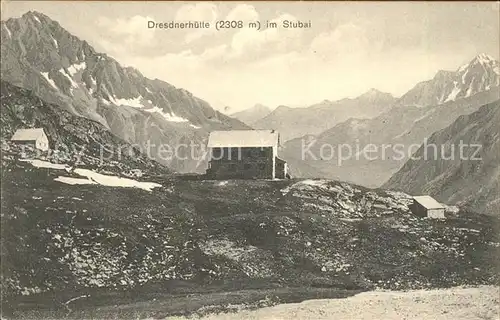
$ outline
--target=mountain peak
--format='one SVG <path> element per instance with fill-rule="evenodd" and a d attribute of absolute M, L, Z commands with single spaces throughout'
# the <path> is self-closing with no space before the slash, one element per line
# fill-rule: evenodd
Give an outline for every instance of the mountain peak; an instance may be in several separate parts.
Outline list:
<path fill-rule="evenodd" d="M 374 88 L 370 88 L 368 91 L 363 94 L 364 95 L 371 95 L 371 96 L 379 94 L 383 94 L 382 92 Z"/>
<path fill-rule="evenodd" d="M 393 98 L 391 94 L 389 93 L 383 92 L 379 90 L 374 88 L 370 88 L 368 91 L 359 96 L 359 98 L 364 99 L 368 99 L 372 100 L 377 99 L 391 99 Z"/>
<path fill-rule="evenodd" d="M 266 111 L 270 109 L 266 106 L 262 104 L 258 103 L 254 105 L 253 108 L 253 109 L 258 110 L 266 110 Z"/>
<path fill-rule="evenodd" d="M 427 106 L 437 105 L 463 98 L 467 98 L 482 92 L 488 91 L 500 87 L 500 62 L 488 54 L 482 53 L 476 56 L 467 63 L 461 66 L 455 71 L 449 71 L 441 70 L 437 72 L 433 79 L 419 83 L 399 100 L 399 105 Z"/>
<path fill-rule="evenodd" d="M 231 114 L 231 116 L 249 125 L 250 125 L 259 120 L 265 117 L 270 113 L 271 113 L 271 109 L 263 104 L 258 103 L 253 106 L 253 107 Z"/>
<path fill-rule="evenodd" d="M 27 12 L 21 16 L 21 19 L 26 19 L 33 20 L 39 23 L 50 21 L 52 21 L 49 17 L 44 14 L 37 11 L 29 11 Z"/>
<path fill-rule="evenodd" d="M 491 62 L 495 62 L 496 60 L 491 56 L 485 53 L 480 53 L 473 59 L 476 60 L 479 62 L 486 63 Z"/>
<path fill-rule="evenodd" d="M 280 105 L 274 110 L 277 112 L 282 112 L 292 109 L 289 107 L 284 105 Z"/>
<path fill-rule="evenodd" d="M 492 56 L 485 53 L 481 53 L 476 56 L 468 63 L 465 64 L 458 68 L 457 72 L 462 72 L 477 65 L 480 65 L 484 67 L 489 67 L 487 66 L 494 68 L 499 64 L 499 61 L 492 57 Z"/>

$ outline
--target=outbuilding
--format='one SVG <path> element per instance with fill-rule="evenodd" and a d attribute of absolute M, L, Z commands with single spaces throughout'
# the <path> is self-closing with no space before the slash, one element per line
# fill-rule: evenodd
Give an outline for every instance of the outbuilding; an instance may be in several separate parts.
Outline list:
<path fill-rule="evenodd" d="M 422 217 L 426 217 L 440 219 L 445 219 L 444 211 L 445 213 L 445 207 L 433 198 L 427 195 L 425 196 L 417 196 L 413 197 L 413 202 L 410 206 L 410 210 L 416 215 Z"/>
<path fill-rule="evenodd" d="M 34 148 L 43 151 L 47 151 L 49 148 L 49 143 L 47 135 L 45 133 L 43 128 L 31 128 L 29 129 L 18 129 L 14 134 L 10 140 L 16 143 L 24 145 L 30 145 Z"/>

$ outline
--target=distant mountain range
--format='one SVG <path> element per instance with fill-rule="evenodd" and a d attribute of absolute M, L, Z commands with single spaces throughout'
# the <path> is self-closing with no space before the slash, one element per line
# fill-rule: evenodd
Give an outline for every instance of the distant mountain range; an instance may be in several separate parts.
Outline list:
<path fill-rule="evenodd" d="M 415 160 L 410 159 L 404 165 L 383 187 L 388 188 L 402 190 L 412 194 L 430 194 L 442 202 L 466 205 L 478 211 L 492 214 L 500 212 L 500 100 L 493 103 L 483 106 L 476 112 L 458 117 L 451 125 L 431 135 L 426 144 L 421 146 L 414 155 Z"/>
<path fill-rule="evenodd" d="M 344 180 L 372 187 L 379 186 L 389 179 L 404 163 L 411 154 L 410 146 L 414 145 L 418 146 L 433 133 L 448 126 L 459 116 L 472 113 L 482 106 L 499 99 L 500 92 L 498 84 L 500 77 L 498 70 L 498 62 L 490 59 L 485 63 L 484 55 L 479 55 L 464 67 L 459 68 L 454 77 L 449 77 L 449 81 L 454 82 L 457 75 L 464 74 L 473 79 L 489 79 L 490 85 L 483 85 L 484 91 L 477 91 L 467 90 L 470 94 L 466 97 L 460 97 L 458 93 L 453 99 L 425 107 L 413 105 L 403 106 L 401 101 L 396 101 L 389 110 L 372 119 L 360 119 L 352 118 L 316 135 L 308 135 L 285 142 L 284 158 L 288 160 L 293 159 L 294 165 L 307 167 L 309 173 L 316 169 L 313 175 Z M 360 157 L 351 157 L 342 161 L 339 166 L 339 155 L 329 153 L 321 159 L 315 160 L 311 157 L 303 159 L 301 152 L 303 145 L 307 146 L 314 141 L 314 145 L 309 149 L 313 155 L 319 156 L 322 147 L 324 151 L 332 146 L 336 152 L 339 145 L 345 144 L 350 146 L 354 150 L 357 146 L 362 150 L 367 144 L 374 144 L 380 149 L 385 145 L 384 158 L 380 152 L 376 159 Z M 392 146 L 400 144 L 406 147 L 405 157 L 401 159 L 395 157 Z M 436 87 L 435 94 L 440 97 L 446 95 L 446 89 L 440 91 Z M 483 61 L 482 68 L 478 68 L 478 61 Z M 438 88 L 449 88 L 440 83 Z M 295 169 L 301 172 L 300 168 L 292 168 L 292 174 Z"/>
<path fill-rule="evenodd" d="M 325 100 L 317 104 L 303 108 L 293 108 L 285 106 L 280 106 L 263 118 L 253 122 L 251 126 L 257 129 L 275 129 L 279 131 L 284 141 L 303 136 L 305 134 L 318 134 L 328 129 L 341 122 L 353 117 L 360 118 L 372 118 L 386 111 L 395 103 L 396 99 L 389 94 L 372 89 L 362 95 L 353 99 L 344 99 L 336 101 Z"/>
<path fill-rule="evenodd" d="M 261 104 L 257 104 L 251 108 L 238 112 L 231 114 L 230 116 L 237 119 L 250 126 L 251 126 L 257 121 L 265 117 L 271 113 L 271 109 L 268 107 Z"/>
<path fill-rule="evenodd" d="M 500 87 L 500 65 L 498 61 L 486 54 L 480 54 L 468 63 L 460 67 L 455 71 L 438 71 L 433 79 L 419 83 L 401 97 L 396 98 L 387 93 L 372 89 L 357 98 L 334 101 L 325 100 L 320 103 L 305 108 L 292 108 L 284 106 L 280 106 L 270 113 L 258 112 L 253 108 L 231 115 L 255 128 L 268 129 L 276 129 L 282 133 L 282 138 L 286 141 L 306 135 L 317 135 L 333 127 L 337 124 L 352 118 L 361 119 L 371 119 L 397 106 L 404 106 L 425 107 L 438 105 L 473 96 L 479 93 Z M 245 118 L 247 114 L 252 114 L 251 119 Z"/>
<path fill-rule="evenodd" d="M 173 148 L 182 143 L 190 143 L 203 145 L 209 131 L 220 129 L 240 129 L 249 128 L 245 124 L 214 110 L 207 102 L 195 97 L 189 92 L 157 79 L 152 80 L 145 77 L 138 71 L 132 68 L 124 68 L 115 60 L 105 54 L 96 52 L 88 43 L 72 35 L 50 18 L 38 12 L 29 12 L 18 18 L 13 18 L 1 22 L 1 79 L 30 90 L 44 100 L 57 105 L 75 115 L 98 121 L 116 135 L 131 144 L 157 146 L 151 149 L 151 155 L 159 161 L 180 172 L 203 171 L 206 164 L 190 158 L 188 154 L 179 155 L 189 160 L 181 160 L 158 156 L 159 146 L 166 145 Z M 204 152 L 199 148 L 198 153 Z"/>

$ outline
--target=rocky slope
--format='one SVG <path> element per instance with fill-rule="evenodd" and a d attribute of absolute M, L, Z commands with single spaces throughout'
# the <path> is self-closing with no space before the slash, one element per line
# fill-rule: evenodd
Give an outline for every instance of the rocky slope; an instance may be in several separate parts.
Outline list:
<path fill-rule="evenodd" d="M 33 309 L 39 310 L 30 318 L 60 318 L 81 310 L 88 310 L 81 317 L 101 318 L 98 307 L 114 306 L 115 317 L 118 305 L 131 302 L 135 309 L 144 301 L 163 298 L 165 303 L 159 314 L 149 310 L 148 317 L 193 312 L 193 308 L 210 305 L 219 292 L 225 292 L 219 303 L 224 304 L 239 296 L 246 303 L 261 299 L 284 299 L 279 290 L 294 290 L 295 300 L 338 296 L 341 290 L 370 290 L 376 288 L 402 289 L 497 283 L 499 272 L 496 258 L 499 254 L 498 219 L 449 210 L 447 221 L 435 221 L 416 217 L 407 210 L 411 199 L 407 194 L 367 189 L 346 183 L 324 180 L 260 181 L 203 181 L 161 180 L 162 187 L 150 191 L 97 185 L 68 185 L 53 179 L 70 174 L 61 169 L 45 170 L 14 159 L 5 159 L 10 170 L 2 170 L 1 237 L 3 312 L 9 311 L 14 315 Z"/>
<path fill-rule="evenodd" d="M 17 129 L 32 128 L 43 128 L 49 139 L 50 150 L 41 154 L 43 159 L 62 164 L 74 165 L 122 174 L 126 174 L 132 171 L 147 175 L 157 175 L 171 173 L 166 167 L 149 158 L 136 147 L 115 136 L 99 122 L 76 116 L 62 109 L 58 106 L 44 102 L 30 91 L 15 86 L 1 80 L 0 106 L 1 114 L 0 121 L 2 132 L 2 150 L 6 159 L 19 158 L 22 147 L 11 143 L 10 139 Z M 24 156 L 28 158 L 35 157 L 38 152 L 26 146 Z"/>
<path fill-rule="evenodd" d="M 393 188 L 416 194 L 430 194 L 438 199 L 447 203 L 457 203 L 470 206 L 475 210 L 491 214 L 498 214 L 500 210 L 500 100 L 484 106 L 474 113 L 458 117 L 451 125 L 431 135 L 427 143 L 427 148 L 424 144 L 415 154 L 416 160 L 411 159 L 383 186 L 387 188 Z M 443 146 L 434 151 L 432 145 Z M 466 145 L 461 150 L 460 144 Z"/>
<path fill-rule="evenodd" d="M 487 91 L 492 88 L 500 86 L 500 63 L 492 57 L 486 54 L 480 54 L 468 63 L 460 67 L 455 71 L 439 71 L 433 79 L 418 84 L 404 95 L 398 101 L 398 105 L 407 106 L 418 106 L 422 107 L 440 104 L 451 101 L 472 96 L 480 92 Z"/>
<path fill-rule="evenodd" d="M 251 108 L 238 112 L 231 114 L 230 116 L 241 121 L 246 124 L 250 126 L 251 126 L 257 121 L 265 117 L 269 114 L 271 113 L 271 109 L 268 107 L 261 104 L 257 104 Z"/>
<path fill-rule="evenodd" d="M 200 163 L 190 154 L 180 154 L 177 158 L 160 156 L 160 145 L 173 148 L 183 143 L 201 145 L 196 149 L 198 153 L 203 153 L 202 147 L 209 131 L 217 129 L 229 129 L 248 128 L 244 124 L 212 109 L 208 103 L 195 97 L 189 92 L 183 89 L 179 89 L 161 80 L 145 78 L 140 72 L 132 68 L 124 68 L 115 60 L 105 54 L 96 52 L 91 45 L 70 34 L 55 21 L 38 12 L 28 12 L 21 17 L 1 22 L 2 33 L 1 44 L 1 73 L 2 79 L 32 91 L 45 101 L 56 104 L 70 113 L 100 122 L 113 133 L 127 142 L 144 146 L 148 144 L 157 146 L 152 150 L 152 155 L 159 161 L 170 166 L 179 171 L 204 171 L 204 162 Z M 188 160 L 177 160 L 187 156 Z"/>
<path fill-rule="evenodd" d="M 379 115 L 390 108 L 396 100 L 396 99 L 389 94 L 372 89 L 357 98 L 351 99 L 344 99 L 337 101 L 333 101 L 325 100 L 320 103 L 304 108 L 292 108 L 284 106 L 280 106 L 265 117 L 253 123 L 253 127 L 259 129 L 277 129 L 281 134 L 283 141 L 285 141 L 302 136 L 306 134 L 318 134 L 351 117 L 362 118 L 372 118 Z"/>

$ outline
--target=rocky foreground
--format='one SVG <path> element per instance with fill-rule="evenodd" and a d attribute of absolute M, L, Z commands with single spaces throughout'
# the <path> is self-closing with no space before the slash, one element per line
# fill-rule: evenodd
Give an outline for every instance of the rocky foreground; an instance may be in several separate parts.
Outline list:
<path fill-rule="evenodd" d="M 365 188 L 341 182 L 322 180 L 260 181 L 189 181 L 172 178 L 154 181 L 162 185 L 149 191 L 135 188 L 113 187 L 97 183 L 86 185 L 69 185 L 61 182 L 60 176 L 71 177 L 72 173 L 62 169 L 37 168 L 28 162 L 5 158 L 2 170 L 2 279 L 3 311 L 19 318 L 36 310 L 36 317 L 99 317 L 119 314 L 126 319 L 139 313 L 141 317 L 160 317 L 198 313 L 208 306 L 216 305 L 217 310 L 226 310 L 236 303 L 259 307 L 286 302 L 298 302 L 309 299 L 346 297 L 364 291 L 378 289 L 400 290 L 438 288 L 465 285 L 498 284 L 500 271 L 497 261 L 500 251 L 499 218 L 449 209 L 445 221 L 417 218 L 407 209 L 411 199 L 407 194 Z M 156 308 L 147 308 L 150 301 L 164 301 Z"/>

